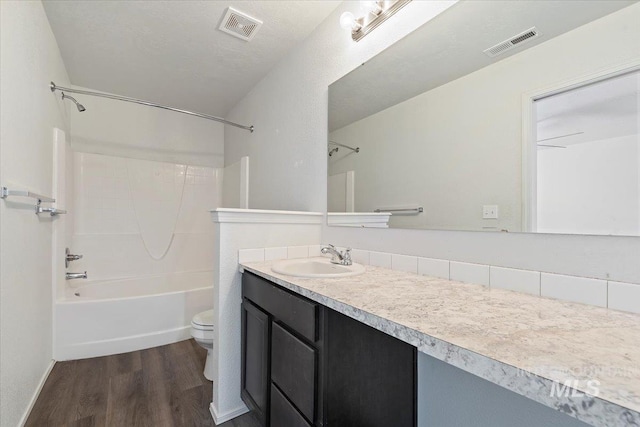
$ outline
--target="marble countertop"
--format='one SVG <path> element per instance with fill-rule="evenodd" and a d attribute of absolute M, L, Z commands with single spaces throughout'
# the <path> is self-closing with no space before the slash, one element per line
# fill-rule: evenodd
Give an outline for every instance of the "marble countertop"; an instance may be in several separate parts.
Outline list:
<path fill-rule="evenodd" d="M 476 285 L 367 266 L 365 273 L 358 276 L 331 279 L 299 278 L 273 273 L 270 262 L 242 263 L 242 268 L 415 346 L 420 351 L 545 405 L 563 412 L 594 426 L 640 426 L 640 315 Z"/>

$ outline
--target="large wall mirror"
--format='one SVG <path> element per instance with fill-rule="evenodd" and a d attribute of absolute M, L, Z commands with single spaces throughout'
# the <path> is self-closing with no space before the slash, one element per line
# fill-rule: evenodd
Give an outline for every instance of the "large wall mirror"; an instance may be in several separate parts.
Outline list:
<path fill-rule="evenodd" d="M 633 1 L 461 1 L 329 87 L 328 212 L 392 212 L 388 226 L 403 228 L 640 236 L 640 10 L 640 3 Z"/>

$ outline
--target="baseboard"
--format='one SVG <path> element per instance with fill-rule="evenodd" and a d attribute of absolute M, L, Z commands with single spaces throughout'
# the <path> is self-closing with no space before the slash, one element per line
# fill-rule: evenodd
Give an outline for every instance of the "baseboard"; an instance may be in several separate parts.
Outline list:
<path fill-rule="evenodd" d="M 51 360 L 49 365 L 43 374 L 37 388 L 36 388 L 27 408 L 20 421 L 18 425 L 21 427 L 24 426 L 28 418 L 43 387 L 56 362 L 55 360 Z"/>
<path fill-rule="evenodd" d="M 59 345 L 54 354 L 55 358 L 60 361 L 81 359 L 111 355 L 141 350 L 154 347 L 170 344 L 191 338 L 191 325 L 152 333 L 107 340 L 87 342 L 86 343 L 67 345 Z"/>
<path fill-rule="evenodd" d="M 219 414 L 214 405 L 212 401 L 209 408 L 215 425 L 218 425 L 244 414 L 250 411 L 244 404 L 243 405 L 233 410 L 227 412 L 223 414 Z"/>

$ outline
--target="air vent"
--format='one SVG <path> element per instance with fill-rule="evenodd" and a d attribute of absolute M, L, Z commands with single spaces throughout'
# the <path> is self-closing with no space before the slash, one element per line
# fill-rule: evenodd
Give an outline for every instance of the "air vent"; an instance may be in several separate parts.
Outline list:
<path fill-rule="evenodd" d="M 262 21 L 256 19 L 234 9 L 229 7 L 225 15 L 219 28 L 222 31 L 236 37 L 249 42 L 255 35 L 262 24 Z"/>
<path fill-rule="evenodd" d="M 507 40 L 497 44 L 485 50 L 484 49 L 484 53 L 491 57 L 494 57 L 514 48 L 522 44 L 540 36 L 540 34 L 536 27 L 533 27 Z"/>

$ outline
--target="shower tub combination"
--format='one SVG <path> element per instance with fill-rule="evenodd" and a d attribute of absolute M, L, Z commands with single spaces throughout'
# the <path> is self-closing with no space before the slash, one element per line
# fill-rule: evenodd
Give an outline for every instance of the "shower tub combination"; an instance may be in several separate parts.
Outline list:
<path fill-rule="evenodd" d="M 191 318 L 197 313 L 211 309 L 213 305 L 214 226 L 207 212 L 221 203 L 222 168 L 215 167 L 220 157 L 218 149 L 172 152 L 155 143 L 164 141 L 173 143 L 179 133 L 187 140 L 193 139 L 193 148 L 200 140 L 209 146 L 211 136 L 223 136 L 224 123 L 253 133 L 253 126 L 239 124 L 217 117 L 127 97 L 59 86 L 51 82 L 50 91 L 64 92 L 63 99 L 74 103 L 78 111 L 109 111 L 109 122 L 96 121 L 96 117 L 84 113 L 74 117 L 74 150 L 61 129 L 56 134 L 54 164 L 54 197 L 62 206 L 69 207 L 69 215 L 57 219 L 54 228 L 53 291 L 55 296 L 53 333 L 54 359 L 59 360 L 78 359 L 123 353 L 166 344 L 190 338 Z M 113 130 L 111 124 L 119 120 L 126 124 L 131 116 L 143 116 L 144 128 L 131 133 L 126 125 Z M 85 257 L 77 260 L 65 271 L 61 263 L 65 247 Z M 84 270 L 93 281 L 66 279 L 64 273 Z M 154 149 L 154 160 L 138 157 L 145 142 Z M 113 100 L 137 105 L 122 105 L 122 110 L 106 109 Z M 237 169 L 238 178 L 227 181 L 242 184 L 242 168 Z M 168 112 L 182 113 L 173 119 L 167 116 Z M 174 156 L 184 157 L 185 162 L 175 163 Z M 148 107 L 158 108 L 157 112 L 139 110 Z M 199 119 L 207 119 L 217 123 L 202 124 Z M 78 101 L 68 93 L 83 95 Z M 95 152 L 96 142 L 100 143 L 100 154 Z M 86 102 L 84 96 L 96 97 Z M 142 144 L 130 146 L 131 141 Z"/>
<path fill-rule="evenodd" d="M 176 273 L 140 278 L 90 282 L 77 287 L 68 287 L 65 298 L 58 300 L 55 306 L 55 360 L 72 360 L 133 351 L 171 343 L 190 338 L 190 321 L 195 314 L 210 309 L 213 301 L 213 273 L 209 271 L 199 272 Z"/>

